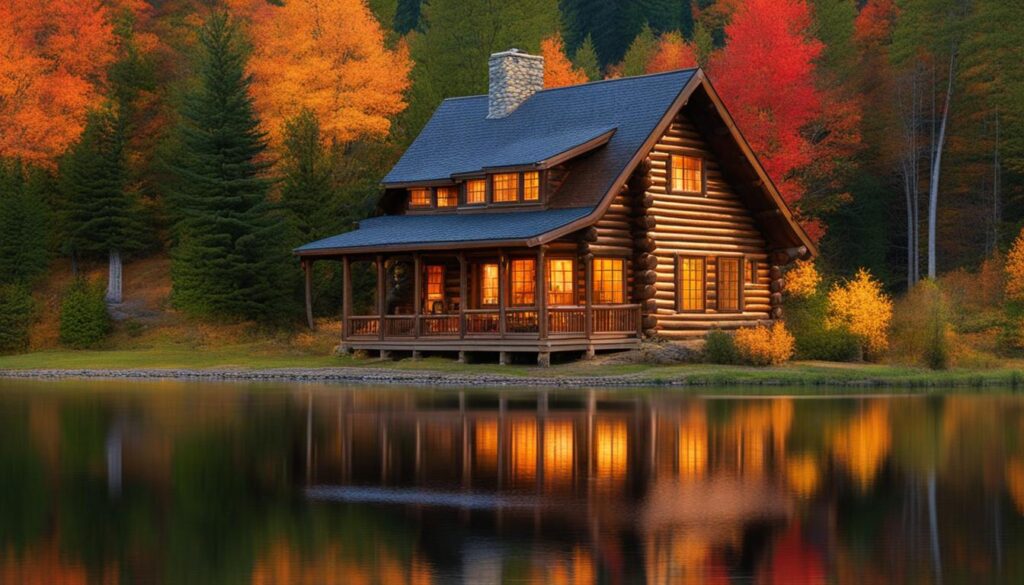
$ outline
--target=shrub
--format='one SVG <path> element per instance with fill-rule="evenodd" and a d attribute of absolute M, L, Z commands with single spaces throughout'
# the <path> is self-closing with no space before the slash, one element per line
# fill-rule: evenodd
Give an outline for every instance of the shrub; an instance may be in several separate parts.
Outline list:
<path fill-rule="evenodd" d="M 786 291 L 791 297 L 804 298 L 814 295 L 817 291 L 821 281 L 821 277 L 812 261 L 798 260 L 793 268 L 788 271 L 786 275 Z"/>
<path fill-rule="evenodd" d="M 0 287 L 0 352 L 13 352 L 22 351 L 27 348 L 29 340 L 29 327 L 31 323 L 33 310 L 33 300 L 27 288 L 22 286 L 8 285 Z"/>
<path fill-rule="evenodd" d="M 720 330 L 712 330 L 707 334 L 705 342 L 705 358 L 709 363 L 720 364 L 733 364 L 737 363 L 737 353 L 735 343 L 732 335 Z"/>
<path fill-rule="evenodd" d="M 828 299 L 824 293 L 818 291 L 807 297 L 786 297 L 784 308 L 785 323 L 795 339 L 795 356 L 799 359 L 833 361 L 852 361 L 859 358 L 861 351 L 859 340 L 843 325 L 826 327 Z"/>
<path fill-rule="evenodd" d="M 740 360 L 745 363 L 756 366 L 780 365 L 792 358 L 794 351 L 794 339 L 781 321 L 777 321 L 769 328 L 762 325 L 751 328 L 743 328 L 737 331 L 734 338 L 735 350 Z"/>
<path fill-rule="evenodd" d="M 111 324 L 104 298 L 104 292 L 101 287 L 93 286 L 82 280 L 78 280 L 69 287 L 62 302 L 60 320 L 60 342 L 70 347 L 81 348 L 95 346 L 110 332 Z"/>
<path fill-rule="evenodd" d="M 871 276 L 867 269 L 860 269 L 855 278 L 841 285 L 837 284 L 833 286 L 828 295 L 828 316 L 826 320 L 826 328 L 846 327 L 860 341 L 865 357 L 876 358 L 888 348 L 888 333 L 892 318 L 892 301 L 882 290 L 881 284 Z"/>
<path fill-rule="evenodd" d="M 936 282 L 925 280 L 920 282 L 896 303 L 892 331 L 891 354 L 896 360 L 924 365 L 933 369 L 946 369 L 950 364 L 955 335 L 950 323 L 949 301 Z"/>

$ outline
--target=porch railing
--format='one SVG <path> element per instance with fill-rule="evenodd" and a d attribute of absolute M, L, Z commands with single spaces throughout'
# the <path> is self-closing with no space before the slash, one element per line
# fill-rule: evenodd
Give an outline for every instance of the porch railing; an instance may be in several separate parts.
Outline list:
<path fill-rule="evenodd" d="M 387 315 L 382 319 L 378 316 L 349 316 L 347 332 L 350 338 L 407 338 L 462 337 L 462 316 L 457 313 L 439 315 L 421 315 L 417 318 L 413 315 Z M 633 336 L 639 335 L 640 305 L 596 305 L 591 308 L 591 334 Z M 555 337 L 585 337 L 587 332 L 587 312 L 585 306 L 553 306 L 546 309 L 548 335 Z M 535 336 L 540 334 L 540 312 L 535 308 L 510 308 L 505 310 L 505 335 L 512 337 Z M 496 309 L 465 310 L 465 337 L 494 337 L 501 335 L 500 311 Z"/>

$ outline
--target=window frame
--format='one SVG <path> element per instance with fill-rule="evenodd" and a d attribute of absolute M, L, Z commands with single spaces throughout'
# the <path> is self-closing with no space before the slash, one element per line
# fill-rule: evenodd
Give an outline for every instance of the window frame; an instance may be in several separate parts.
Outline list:
<path fill-rule="evenodd" d="M 745 285 L 756 286 L 758 282 L 759 261 L 754 258 L 746 257 L 744 264 L 744 281 Z"/>
<path fill-rule="evenodd" d="M 501 301 L 501 270 L 499 260 L 476 263 L 476 287 L 477 307 L 482 309 L 489 308 L 495 308 L 499 306 Z M 485 267 L 489 265 L 494 266 L 495 270 L 494 283 L 495 281 L 494 296 L 495 302 L 491 303 L 485 302 Z"/>
<path fill-rule="evenodd" d="M 546 175 L 544 171 L 539 169 L 516 170 L 510 169 L 502 171 L 495 171 L 486 175 L 486 204 L 492 206 L 529 205 L 542 205 L 545 200 L 545 183 Z M 494 179 L 498 175 L 515 175 L 517 179 L 516 199 L 505 201 L 496 201 L 495 196 L 496 191 Z M 525 195 L 526 173 L 537 173 L 537 198 L 526 200 Z"/>
<path fill-rule="evenodd" d="M 458 208 L 460 203 L 460 190 L 458 185 L 445 185 L 441 186 L 436 186 L 432 189 L 433 193 L 432 192 L 433 207 L 442 210 L 454 210 Z M 440 203 L 439 190 L 448 189 L 454 191 L 454 204 L 442 206 Z"/>
<path fill-rule="evenodd" d="M 676 254 L 675 281 L 676 313 L 701 314 L 708 313 L 708 256 L 696 254 L 684 254 Z M 700 260 L 704 269 L 701 272 L 701 297 L 702 301 L 700 309 L 685 309 L 683 305 L 684 297 L 682 283 L 682 268 L 684 260 Z"/>
<path fill-rule="evenodd" d="M 537 306 L 538 297 L 537 282 L 537 259 L 532 257 L 517 257 L 513 256 L 508 258 L 508 268 L 506 277 L 508 280 L 508 297 L 506 307 L 530 307 Z M 533 264 L 532 276 L 524 282 L 533 299 L 530 302 L 520 303 L 515 302 L 516 294 L 515 286 L 516 282 L 515 275 L 516 277 L 515 262 L 529 262 Z M 532 286 L 532 290 L 528 287 Z"/>
<path fill-rule="evenodd" d="M 411 210 L 422 210 L 434 208 L 435 204 L 435 199 L 434 188 L 427 186 L 421 187 L 411 187 L 407 188 L 408 198 L 408 208 Z M 427 195 L 427 203 L 422 205 L 416 204 L 414 202 L 413 191 L 424 191 Z"/>
<path fill-rule="evenodd" d="M 627 273 L 628 267 L 627 262 L 627 258 L 621 256 L 606 255 L 602 256 L 596 256 L 592 259 L 591 282 L 592 294 L 594 298 L 594 306 L 607 305 L 622 305 L 627 304 L 628 297 L 626 288 L 627 282 Z M 596 284 L 598 281 L 597 276 L 598 272 L 597 265 L 600 260 L 614 260 L 622 263 L 622 269 L 621 278 L 619 283 L 618 290 L 621 295 L 622 302 L 602 302 L 597 299 L 598 291 Z"/>
<path fill-rule="evenodd" d="M 686 154 L 669 154 L 669 157 L 667 166 L 668 170 L 667 179 L 667 192 L 674 194 L 697 194 L 707 196 L 706 161 L 705 157 Z M 684 189 L 675 189 L 673 175 L 676 167 L 675 161 L 676 157 L 693 159 L 698 161 L 700 165 L 700 188 L 696 191 Z"/>
<path fill-rule="evenodd" d="M 484 176 L 482 177 L 475 177 L 467 178 L 463 183 L 463 197 L 461 204 L 468 207 L 482 207 L 488 205 L 489 185 L 488 177 Z M 469 198 L 470 191 L 469 184 L 475 181 L 479 181 L 483 183 L 483 196 L 481 201 L 475 202 L 471 202 Z"/>
<path fill-rule="evenodd" d="M 490 203 L 494 205 L 514 205 L 520 203 L 522 199 L 522 192 L 523 188 L 522 181 L 522 177 L 520 172 L 497 172 L 489 175 L 489 181 Z M 501 201 L 497 200 L 497 195 L 498 191 L 496 183 L 497 177 L 506 175 L 514 176 L 516 179 L 516 194 L 514 199 Z"/>
<path fill-rule="evenodd" d="M 745 279 L 744 275 L 745 255 L 741 255 L 724 254 L 722 255 L 717 255 L 715 259 L 716 266 L 715 285 L 715 308 L 718 313 L 736 314 L 743 313 L 745 309 Z M 728 260 L 737 261 L 737 299 L 736 297 L 737 307 L 734 309 L 723 309 L 721 306 L 721 299 L 727 298 L 723 296 L 722 281 L 722 270 L 721 268 L 723 260 L 730 261 Z"/>
<path fill-rule="evenodd" d="M 575 257 L 567 255 L 553 255 L 545 257 L 545 271 L 544 273 L 545 283 L 548 295 L 547 302 L 548 307 L 555 307 L 578 306 L 578 271 L 577 260 Z M 569 261 L 571 266 L 570 271 L 570 283 L 571 289 L 569 293 L 571 300 L 569 303 L 553 303 L 551 297 L 551 292 L 550 265 L 552 261 Z"/>

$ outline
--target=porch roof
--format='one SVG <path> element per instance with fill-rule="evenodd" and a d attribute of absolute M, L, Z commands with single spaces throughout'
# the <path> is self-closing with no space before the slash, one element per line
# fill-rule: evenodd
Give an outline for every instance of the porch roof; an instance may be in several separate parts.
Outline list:
<path fill-rule="evenodd" d="M 329 255 L 350 252 L 363 252 L 383 250 L 408 250 L 448 248 L 491 247 L 502 245 L 528 245 L 528 240 L 568 224 L 585 216 L 593 210 L 589 207 L 496 213 L 440 213 L 428 215 L 401 215 L 370 218 L 359 223 L 358 229 L 310 243 L 295 249 L 295 253 L 301 256 Z"/>

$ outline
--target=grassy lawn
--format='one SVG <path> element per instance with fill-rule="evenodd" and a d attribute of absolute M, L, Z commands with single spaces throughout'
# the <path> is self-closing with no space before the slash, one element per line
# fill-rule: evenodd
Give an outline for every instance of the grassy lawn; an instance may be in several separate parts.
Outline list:
<path fill-rule="evenodd" d="M 1024 385 L 1024 363 L 1008 362 L 1000 367 L 988 369 L 958 369 L 936 372 L 924 369 L 882 364 L 848 364 L 817 362 L 797 362 L 774 368 L 760 368 L 698 364 L 661 366 L 633 364 L 608 364 L 577 362 L 542 368 L 525 365 L 500 366 L 492 363 L 460 364 L 452 359 L 433 357 L 415 361 L 409 359 L 394 361 L 330 356 L 320 348 L 298 348 L 263 342 L 197 348 L 172 343 L 155 345 L 143 348 L 87 351 L 51 350 L 0 357 L 0 369 L 248 369 L 337 367 L 382 368 L 409 371 L 433 371 L 441 373 L 486 374 L 502 374 L 514 377 L 597 376 L 627 376 L 641 383 L 687 382 L 698 385 L 859 386 L 919 387 L 969 387 L 1000 385 L 1019 387 Z"/>

